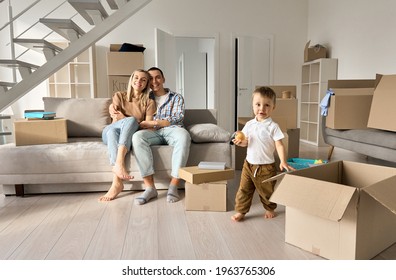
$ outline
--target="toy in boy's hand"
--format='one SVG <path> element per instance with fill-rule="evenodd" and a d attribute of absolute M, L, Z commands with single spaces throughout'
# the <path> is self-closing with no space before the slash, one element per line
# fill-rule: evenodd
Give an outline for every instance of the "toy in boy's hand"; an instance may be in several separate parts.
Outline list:
<path fill-rule="evenodd" d="M 242 141 L 245 140 L 246 137 L 245 136 L 243 132 L 241 131 L 237 131 L 233 133 L 230 140 L 230 144 L 233 144 L 233 141 L 234 139 Z"/>

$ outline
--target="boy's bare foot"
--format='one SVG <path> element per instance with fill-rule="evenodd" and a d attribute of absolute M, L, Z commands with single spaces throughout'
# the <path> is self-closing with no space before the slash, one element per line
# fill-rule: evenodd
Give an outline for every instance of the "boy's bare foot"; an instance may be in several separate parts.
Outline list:
<path fill-rule="evenodd" d="M 102 202 L 109 201 L 110 201 L 116 198 L 117 195 L 123 190 L 124 186 L 122 183 L 123 182 L 113 182 L 110 188 L 107 193 L 103 196 L 101 196 L 98 200 Z"/>
<path fill-rule="evenodd" d="M 271 210 L 267 210 L 264 215 L 265 220 L 266 219 L 270 219 L 275 217 L 276 216 L 275 212 Z"/>
<path fill-rule="evenodd" d="M 134 178 L 134 177 L 129 174 L 126 169 L 116 164 L 115 164 L 112 169 L 112 172 L 119 178 L 123 180 L 130 180 Z"/>
<path fill-rule="evenodd" d="M 243 220 L 245 215 L 246 214 L 239 213 L 234 214 L 232 217 L 231 215 L 231 219 L 234 221 L 237 221 L 238 222 Z"/>

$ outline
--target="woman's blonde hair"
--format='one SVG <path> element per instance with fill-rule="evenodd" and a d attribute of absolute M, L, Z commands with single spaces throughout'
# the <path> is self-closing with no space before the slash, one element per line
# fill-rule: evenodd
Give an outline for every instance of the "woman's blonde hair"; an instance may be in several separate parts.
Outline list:
<path fill-rule="evenodd" d="M 132 101 L 133 91 L 132 82 L 133 84 L 133 78 L 135 74 L 136 73 L 140 72 L 145 74 L 147 78 L 147 84 L 145 88 L 144 88 L 142 92 L 140 101 L 142 106 L 146 106 L 148 102 L 149 98 L 150 86 L 150 77 L 149 72 L 143 69 L 136 69 L 132 74 L 130 78 L 129 79 L 127 90 L 127 99 L 130 103 Z"/>

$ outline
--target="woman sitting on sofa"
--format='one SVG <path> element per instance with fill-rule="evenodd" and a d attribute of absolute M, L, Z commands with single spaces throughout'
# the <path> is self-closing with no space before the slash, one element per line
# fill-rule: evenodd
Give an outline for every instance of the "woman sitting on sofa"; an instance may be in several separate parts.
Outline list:
<path fill-rule="evenodd" d="M 111 201 L 124 189 L 123 180 L 130 180 L 134 178 L 127 171 L 125 165 L 125 157 L 132 147 L 132 135 L 138 130 L 140 122 L 144 120 L 152 120 L 156 110 L 155 100 L 149 98 L 149 73 L 141 68 L 133 72 L 129 80 L 127 92 L 118 92 L 114 93 L 111 106 L 114 110 L 111 110 L 112 124 L 105 127 L 102 133 L 102 137 L 103 141 L 107 146 L 113 173 L 113 179 L 111 187 L 105 195 L 100 197 L 98 201 Z"/>

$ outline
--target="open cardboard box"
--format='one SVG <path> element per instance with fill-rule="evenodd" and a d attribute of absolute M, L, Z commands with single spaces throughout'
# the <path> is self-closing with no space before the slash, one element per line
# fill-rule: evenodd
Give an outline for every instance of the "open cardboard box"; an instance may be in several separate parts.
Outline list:
<path fill-rule="evenodd" d="M 333 90 L 334 94 L 330 99 L 330 105 L 328 110 L 328 114 L 326 118 L 326 127 L 334 129 L 366 129 L 373 97 L 376 79 L 370 80 L 328 80 L 328 88 Z"/>
<path fill-rule="evenodd" d="M 320 45 L 309 46 L 311 41 L 308 41 L 305 46 L 304 51 L 304 62 L 307 62 L 315 60 L 321 58 L 326 58 L 327 56 L 327 49 L 324 47 Z"/>
<path fill-rule="evenodd" d="M 370 259 L 396 242 L 396 168 L 386 167 L 346 161 L 338 161 L 292 172 L 284 175 L 277 187 L 270 200 L 286 206 L 285 237 L 286 242 L 328 259 Z"/>
<path fill-rule="evenodd" d="M 375 90 L 370 110 L 368 122 L 368 127 L 373 128 L 387 130 L 396 132 L 396 122 L 394 121 L 396 118 L 396 112 L 394 106 L 396 103 L 396 75 L 377 75 L 378 84 Z"/>

